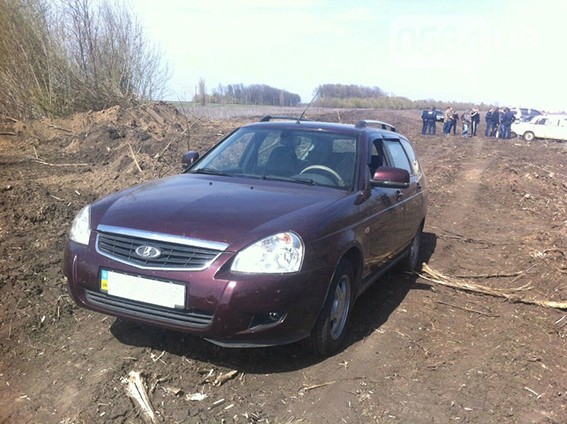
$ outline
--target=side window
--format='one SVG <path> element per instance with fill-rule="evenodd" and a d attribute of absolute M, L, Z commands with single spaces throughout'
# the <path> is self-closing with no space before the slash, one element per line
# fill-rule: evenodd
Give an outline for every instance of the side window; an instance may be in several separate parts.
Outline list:
<path fill-rule="evenodd" d="M 412 172 L 409 173 L 414 174 L 416 175 L 421 173 L 420 167 L 414 150 L 410 143 L 406 140 L 405 139 L 401 139 L 401 143 L 404 149 L 411 164 Z"/>
<path fill-rule="evenodd" d="M 373 176 L 377 168 L 384 165 L 384 156 L 382 146 L 382 139 L 376 139 L 371 142 L 370 151 L 370 156 L 368 160 L 368 164 L 370 171 L 370 175 Z"/>
<path fill-rule="evenodd" d="M 386 151 L 391 162 L 391 165 L 395 167 L 407 170 L 409 173 L 413 173 L 412 168 L 409 161 L 405 151 L 401 144 L 400 140 L 383 140 L 383 144 L 385 151 Z"/>

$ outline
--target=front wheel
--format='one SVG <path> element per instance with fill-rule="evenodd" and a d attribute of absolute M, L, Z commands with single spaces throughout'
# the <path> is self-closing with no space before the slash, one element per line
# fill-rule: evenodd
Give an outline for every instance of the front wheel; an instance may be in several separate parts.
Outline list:
<path fill-rule="evenodd" d="M 352 265 L 349 261 L 342 260 L 338 266 L 334 276 L 325 302 L 310 336 L 304 340 L 304 347 L 308 350 L 318 355 L 325 356 L 329 356 L 337 351 L 340 347 L 344 339 L 353 301 L 353 289 L 354 273 Z"/>
<path fill-rule="evenodd" d="M 523 137 L 526 141 L 530 142 L 534 140 L 535 138 L 535 136 L 533 132 L 527 131 L 529 132 L 524 133 Z"/>

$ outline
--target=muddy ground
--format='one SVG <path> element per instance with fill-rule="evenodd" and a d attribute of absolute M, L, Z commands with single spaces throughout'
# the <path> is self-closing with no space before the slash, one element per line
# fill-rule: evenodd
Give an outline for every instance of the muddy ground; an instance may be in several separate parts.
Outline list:
<path fill-rule="evenodd" d="M 567 301 L 567 144 L 552 142 L 499 141 L 481 136 L 470 139 L 453 136 L 421 136 L 418 111 L 322 111 L 319 119 L 352 122 L 362 118 L 388 120 L 413 141 L 429 180 L 430 202 L 422 260 L 452 281 L 473 283 L 494 290 L 524 287 L 510 299 L 462 291 L 443 286 L 416 275 L 389 273 L 357 301 L 345 350 L 326 360 L 304 353 L 298 344 L 264 349 L 224 349 L 183 334 L 135 325 L 77 308 L 68 297 L 61 269 L 62 251 L 73 215 L 87 202 L 132 184 L 180 171 L 180 154 L 189 149 L 203 151 L 239 124 L 256 120 L 257 115 L 212 119 L 193 112 L 181 113 L 171 106 L 159 103 L 127 109 L 119 108 L 77 115 L 68 120 L 0 121 L 0 245 L 0 423 L 143 423 L 139 408 L 126 396 L 124 380 L 132 370 L 141 372 L 159 423 L 567 423 L 567 310 L 524 303 L 520 300 Z M 220 385 L 214 379 L 235 370 L 233 378 Z"/>

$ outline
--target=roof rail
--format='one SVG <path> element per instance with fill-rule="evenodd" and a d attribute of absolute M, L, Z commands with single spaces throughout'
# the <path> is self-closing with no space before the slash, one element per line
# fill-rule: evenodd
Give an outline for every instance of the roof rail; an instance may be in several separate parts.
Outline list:
<path fill-rule="evenodd" d="M 261 118 L 260 122 L 268 122 L 272 120 L 290 120 L 298 122 L 301 121 L 308 121 L 307 119 L 295 117 L 287 116 L 277 116 L 267 115 L 262 118 Z"/>
<path fill-rule="evenodd" d="M 374 120 L 362 120 L 358 122 L 357 122 L 355 126 L 357 128 L 363 128 L 374 125 L 380 125 L 380 128 L 386 130 L 393 131 L 391 132 L 396 132 L 396 130 L 394 126 L 388 123 L 382 121 Z"/>

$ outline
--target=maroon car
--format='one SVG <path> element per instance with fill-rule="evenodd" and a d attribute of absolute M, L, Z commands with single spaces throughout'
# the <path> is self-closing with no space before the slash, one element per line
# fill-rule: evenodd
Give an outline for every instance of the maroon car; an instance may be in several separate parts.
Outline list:
<path fill-rule="evenodd" d="M 241 347 L 283 344 L 301 340 L 310 351 L 327 356 L 340 349 L 354 301 L 385 271 L 400 262 L 406 267 L 416 269 L 427 206 L 426 180 L 410 142 L 389 125 L 375 120 L 349 125 L 267 117 L 260 122 L 239 127 L 203 156 L 189 151 L 183 158 L 186 169 L 181 174 L 126 189 L 83 208 L 75 217 L 65 251 L 64 268 L 70 294 L 80 306 L 125 319 L 194 334 L 223 346 Z"/>

